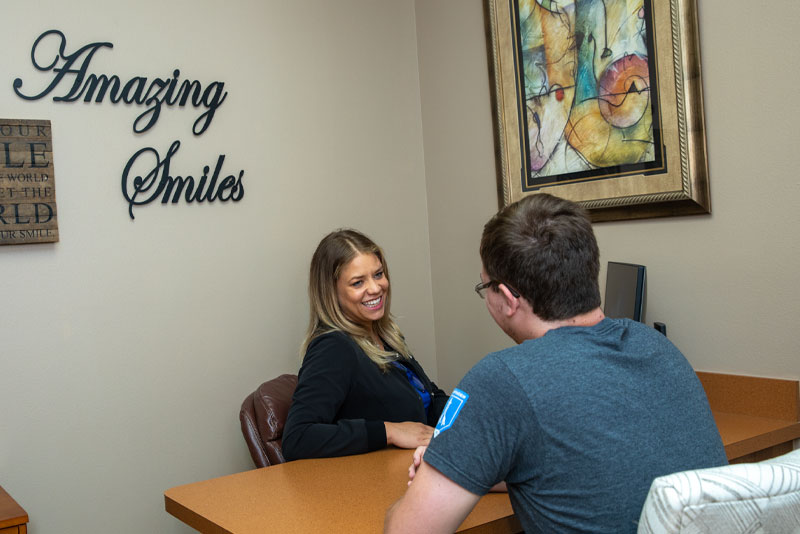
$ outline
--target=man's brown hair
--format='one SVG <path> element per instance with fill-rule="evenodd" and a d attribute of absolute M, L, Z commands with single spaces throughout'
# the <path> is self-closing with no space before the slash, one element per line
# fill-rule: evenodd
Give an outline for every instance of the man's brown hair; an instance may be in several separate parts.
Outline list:
<path fill-rule="evenodd" d="M 591 311 L 601 305 L 598 282 L 599 270 L 599 251 L 590 220 L 585 209 L 573 202 L 547 194 L 537 194 L 525 197 L 501 210 L 485 225 L 480 246 L 480 253 L 484 268 L 490 279 L 509 285 L 529 302 L 534 312 L 540 319 L 548 321 L 567 319 Z"/>

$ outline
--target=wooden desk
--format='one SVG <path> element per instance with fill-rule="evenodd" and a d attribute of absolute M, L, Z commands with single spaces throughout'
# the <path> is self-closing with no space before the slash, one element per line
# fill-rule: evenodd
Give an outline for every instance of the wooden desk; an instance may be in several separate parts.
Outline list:
<path fill-rule="evenodd" d="M 301 460 L 172 488 L 165 492 L 165 507 L 167 512 L 204 534 L 262 534 L 266 532 L 307 534 L 339 532 L 372 534 L 382 532 L 384 516 L 387 508 L 405 493 L 407 485 L 407 471 L 412 459 L 413 451 L 389 448 L 369 454 L 317 460 Z M 457 532 L 495 534 L 523 532 L 513 512 L 507 494 L 490 494 L 483 497 Z"/>
<path fill-rule="evenodd" d="M 793 440 L 800 438 L 800 401 L 798 381 L 702 372 L 696 372 L 705 390 L 730 463 L 757 462 L 793 451 Z"/>
<path fill-rule="evenodd" d="M 27 534 L 27 523 L 29 519 L 27 514 L 2 487 L 0 487 L 0 534 Z"/>

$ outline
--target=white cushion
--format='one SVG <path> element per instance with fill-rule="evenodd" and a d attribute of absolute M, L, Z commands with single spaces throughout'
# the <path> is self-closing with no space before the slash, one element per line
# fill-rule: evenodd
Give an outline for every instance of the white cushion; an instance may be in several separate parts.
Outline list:
<path fill-rule="evenodd" d="M 800 534 L 800 449 L 784 455 L 762 462 L 680 472 L 656 478 L 650 488 L 640 517 L 638 534 L 682 533 L 687 534 L 703 533 L 746 534 Z"/>

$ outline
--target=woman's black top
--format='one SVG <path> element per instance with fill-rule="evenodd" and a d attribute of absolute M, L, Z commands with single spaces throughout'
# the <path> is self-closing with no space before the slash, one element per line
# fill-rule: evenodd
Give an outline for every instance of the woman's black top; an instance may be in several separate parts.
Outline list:
<path fill-rule="evenodd" d="M 350 455 L 364 453 L 386 447 L 385 422 L 413 421 L 435 426 L 449 396 L 429 379 L 417 361 L 412 358 L 398 360 L 415 372 L 431 395 L 431 402 L 427 415 L 420 395 L 410 383 L 404 371 L 391 365 L 385 373 L 365 353 L 350 336 L 342 332 L 330 332 L 314 339 L 309 345 L 298 375 L 298 381 L 282 437 L 282 450 L 286 460 Z"/>

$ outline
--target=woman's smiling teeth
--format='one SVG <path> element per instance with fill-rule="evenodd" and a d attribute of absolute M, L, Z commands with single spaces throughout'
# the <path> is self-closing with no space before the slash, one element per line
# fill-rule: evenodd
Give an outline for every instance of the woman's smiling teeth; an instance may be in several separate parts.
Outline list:
<path fill-rule="evenodd" d="M 372 300 L 366 301 L 363 303 L 366 307 L 370 308 L 374 308 L 378 307 L 381 303 L 382 299 L 382 297 L 378 297 L 378 298 Z"/>

